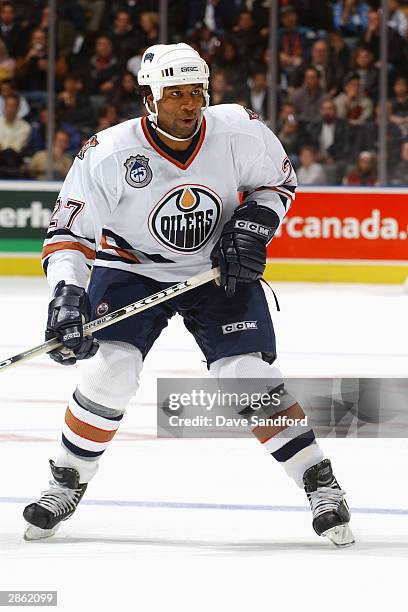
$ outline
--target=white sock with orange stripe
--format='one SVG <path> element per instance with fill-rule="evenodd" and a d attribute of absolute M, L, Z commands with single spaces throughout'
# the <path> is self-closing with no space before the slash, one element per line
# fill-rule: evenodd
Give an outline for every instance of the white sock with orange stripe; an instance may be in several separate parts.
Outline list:
<path fill-rule="evenodd" d="M 295 425 L 289 427 L 284 424 L 276 426 L 255 427 L 253 433 L 265 448 L 280 464 L 286 472 L 295 482 L 298 486 L 303 487 L 303 474 L 309 468 L 323 460 L 324 455 L 316 441 L 313 429 L 307 426 Z M 218 379 L 236 379 L 236 393 L 240 390 L 240 381 L 242 381 L 242 391 L 248 394 L 269 392 L 273 381 L 278 389 L 283 382 L 281 372 L 276 368 L 263 361 L 260 353 L 250 353 L 221 359 L 210 365 L 210 373 Z M 305 415 L 302 409 L 293 397 L 283 391 L 278 408 L 272 409 L 266 416 L 273 418 L 280 416 L 289 419 L 303 419 Z M 254 379 L 254 384 L 252 390 L 249 379 Z"/>
<path fill-rule="evenodd" d="M 79 471 L 81 483 L 88 482 L 96 474 L 99 459 L 106 449 L 118 429 L 124 413 L 95 403 L 81 393 L 78 387 L 69 402 L 65 416 L 65 420 L 62 432 L 62 444 L 63 448 L 57 460 L 57 465 L 68 467 L 65 463 L 61 463 L 61 459 L 69 457 L 70 465 Z M 75 460 L 77 467 L 71 464 Z"/>
<path fill-rule="evenodd" d="M 81 364 L 81 376 L 78 386 L 69 402 L 62 432 L 62 448 L 56 460 L 56 466 L 74 468 L 80 473 L 80 483 L 88 482 L 97 472 L 99 460 L 117 431 L 124 414 L 127 404 L 138 388 L 139 376 L 143 363 L 141 352 L 132 345 L 119 342 L 102 342 L 99 351 L 92 359 Z"/>

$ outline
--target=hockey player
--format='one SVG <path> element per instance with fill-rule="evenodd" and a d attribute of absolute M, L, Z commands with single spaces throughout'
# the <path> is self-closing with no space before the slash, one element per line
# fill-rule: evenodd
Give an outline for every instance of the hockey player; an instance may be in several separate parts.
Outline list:
<path fill-rule="evenodd" d="M 78 384 L 66 412 L 60 452 L 55 461 L 50 461 L 53 480 L 37 502 L 26 506 L 23 517 L 29 524 L 25 536 L 28 540 L 51 536 L 75 510 L 98 467 L 99 461 L 119 426 L 129 399 L 135 394 L 144 359 L 172 315 L 179 312 L 205 356 L 211 374 L 218 378 L 257 378 L 269 384 L 276 355 L 274 330 L 260 280 L 265 268 L 267 243 L 273 238 L 294 197 L 296 179 L 292 166 L 276 136 L 252 112 L 234 104 L 209 107 L 208 66 L 192 48 L 183 43 L 175 45 L 155 45 L 145 51 L 137 80 L 143 91 L 148 115 L 121 123 L 94 135 L 79 152 L 59 194 L 44 245 L 43 264 L 53 295 L 49 305 L 46 339 L 57 336 L 65 347 L 50 354 L 56 362 L 68 365 L 82 359 Z M 254 434 L 299 486 L 304 486 L 313 512 L 313 527 L 318 535 L 326 535 L 339 545 L 354 541 L 348 525 L 350 517 L 343 493 L 333 475 L 329 459 L 325 459 L 312 430 L 300 434 L 294 427 L 290 437 L 280 436 L 282 428 L 255 428 Z M 83 337 L 82 323 L 150 295 L 164 287 L 210 268 L 212 264 L 221 267 L 220 287 L 209 283 L 96 333 L 96 338 Z M 294 419 L 305 415 L 299 405 L 286 396 L 280 413 Z M 223 333 L 226 325 L 247 321 L 257 322 L 248 329 L 238 325 L 233 333 Z M 237 191 L 244 192 L 244 203 L 237 207 Z M 88 286 L 89 269 L 93 272 Z"/>

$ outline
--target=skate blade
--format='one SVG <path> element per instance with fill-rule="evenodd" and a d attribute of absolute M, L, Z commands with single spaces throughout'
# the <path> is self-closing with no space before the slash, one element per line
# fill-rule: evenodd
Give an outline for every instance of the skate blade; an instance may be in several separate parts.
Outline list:
<path fill-rule="evenodd" d="M 47 538 L 52 536 L 58 531 L 60 524 L 56 525 L 53 529 L 43 529 L 33 525 L 29 524 L 24 534 L 24 540 L 29 541 L 33 541 Z"/>
<path fill-rule="evenodd" d="M 342 525 L 330 528 L 320 535 L 327 537 L 335 546 L 341 547 L 351 545 L 355 543 L 355 539 L 353 534 L 348 524 L 347 523 Z"/>

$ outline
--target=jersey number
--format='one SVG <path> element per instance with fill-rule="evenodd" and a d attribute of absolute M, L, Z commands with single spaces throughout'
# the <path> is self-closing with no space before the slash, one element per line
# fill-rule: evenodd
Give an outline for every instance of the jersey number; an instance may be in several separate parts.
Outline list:
<path fill-rule="evenodd" d="M 293 172 L 293 167 L 288 157 L 287 157 L 283 160 L 282 165 L 282 169 L 285 174 L 285 183 L 289 182 Z"/>
<path fill-rule="evenodd" d="M 57 228 L 58 221 L 56 217 L 61 207 L 62 202 L 60 198 L 58 198 L 55 205 L 51 219 L 49 225 L 49 230 L 52 230 Z"/>
<path fill-rule="evenodd" d="M 70 213 L 67 221 L 63 227 L 63 229 L 71 229 L 74 221 L 84 208 L 85 204 L 84 202 L 73 200 L 68 200 L 63 208 L 73 210 Z M 57 229 L 58 221 L 57 216 L 61 208 L 62 202 L 60 198 L 58 198 L 51 218 L 49 226 L 49 230 Z"/>
<path fill-rule="evenodd" d="M 64 227 L 64 229 L 71 229 L 73 223 L 76 218 L 81 212 L 86 204 L 84 202 L 72 200 L 68 200 L 68 201 L 63 208 L 72 209 L 72 211 L 69 216 L 68 220 Z"/>

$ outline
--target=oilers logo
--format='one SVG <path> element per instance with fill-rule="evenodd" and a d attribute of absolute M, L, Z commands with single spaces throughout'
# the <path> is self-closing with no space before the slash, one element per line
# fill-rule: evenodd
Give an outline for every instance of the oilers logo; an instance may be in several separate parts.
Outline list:
<path fill-rule="evenodd" d="M 152 171 L 149 165 L 149 159 L 142 155 L 136 155 L 128 158 L 124 164 L 126 168 L 125 180 L 131 187 L 140 188 L 147 186 L 152 180 Z"/>
<path fill-rule="evenodd" d="M 153 210 L 149 218 L 149 229 L 158 242 L 173 251 L 184 253 L 195 253 L 205 246 L 213 235 L 221 215 L 222 202 L 218 195 L 208 188 L 200 185 L 182 185 L 175 188 L 165 195 Z"/>

